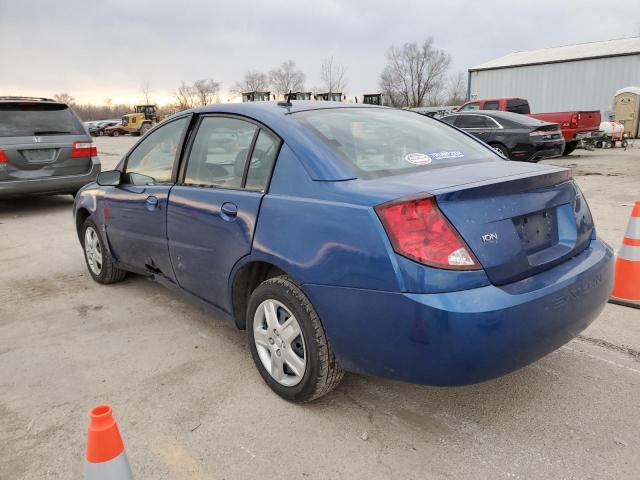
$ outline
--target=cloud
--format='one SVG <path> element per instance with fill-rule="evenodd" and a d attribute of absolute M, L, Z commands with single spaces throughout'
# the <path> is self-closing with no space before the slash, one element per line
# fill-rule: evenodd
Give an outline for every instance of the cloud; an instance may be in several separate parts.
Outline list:
<path fill-rule="evenodd" d="M 148 80 L 158 95 L 170 93 L 182 80 L 191 81 L 201 78 L 215 78 L 227 90 L 249 69 L 265 71 L 290 58 L 307 74 L 308 86 L 319 85 L 319 69 L 322 59 L 332 55 L 347 66 L 351 95 L 378 90 L 378 77 L 385 64 L 385 53 L 391 45 L 434 37 L 437 45 L 453 55 L 453 71 L 465 71 L 470 67 L 510 52 L 626 36 L 637 34 L 637 20 L 619 13 L 636 9 L 636 0 L 621 0 L 614 9 L 603 9 L 597 1 L 563 2 L 546 0 L 433 2 L 400 0 L 386 1 L 270 1 L 246 0 L 224 1 L 190 0 L 180 2 L 105 0 L 96 4 L 75 0 L 60 2 L 24 0 L 17 2 L 3 0 L 0 9 L 0 57 L 2 61 L 0 91 L 50 95 L 55 92 L 66 91 L 81 99 L 137 95 L 140 83 Z"/>

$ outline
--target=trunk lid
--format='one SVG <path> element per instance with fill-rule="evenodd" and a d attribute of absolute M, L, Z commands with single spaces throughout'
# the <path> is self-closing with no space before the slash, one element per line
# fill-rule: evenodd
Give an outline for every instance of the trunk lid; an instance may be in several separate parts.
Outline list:
<path fill-rule="evenodd" d="M 593 228 L 593 222 L 586 201 L 574 182 L 568 178 L 567 172 L 557 171 L 515 179 L 503 179 L 492 184 L 455 189 L 436 193 L 436 200 L 441 210 L 458 231 L 476 256 L 493 284 L 500 285 L 517 281 L 557 265 L 584 250 L 589 244 Z"/>
<path fill-rule="evenodd" d="M 471 249 L 493 284 L 500 285 L 520 280 L 552 267 L 574 256 L 588 246 L 593 231 L 593 223 L 589 209 L 579 189 L 571 179 L 569 170 L 561 167 L 506 161 L 500 161 L 457 166 L 366 181 L 358 180 L 364 194 L 378 204 L 405 197 L 434 196 L 440 209 Z"/>

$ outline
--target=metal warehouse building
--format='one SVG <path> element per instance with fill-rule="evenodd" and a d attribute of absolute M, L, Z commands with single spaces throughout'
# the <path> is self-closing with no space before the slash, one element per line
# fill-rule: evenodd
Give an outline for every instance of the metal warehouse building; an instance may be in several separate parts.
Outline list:
<path fill-rule="evenodd" d="M 576 110 L 599 110 L 605 115 L 611 112 L 615 93 L 621 88 L 631 86 L 640 86 L 640 36 L 606 41 L 588 43 L 530 51 L 512 53 L 469 69 L 468 98 L 521 97 L 529 100 L 533 112 L 546 112 Z"/>

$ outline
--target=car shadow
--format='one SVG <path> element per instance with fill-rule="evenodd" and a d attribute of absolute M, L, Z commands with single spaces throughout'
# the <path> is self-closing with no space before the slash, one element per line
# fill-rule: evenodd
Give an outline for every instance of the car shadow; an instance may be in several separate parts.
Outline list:
<path fill-rule="evenodd" d="M 67 210 L 71 211 L 74 200 L 71 195 L 53 195 L 49 196 L 27 196 L 4 199 L 0 199 L 0 222 L 3 216 L 12 215 L 28 216 Z"/>
<path fill-rule="evenodd" d="M 299 407 L 317 410 L 321 415 L 336 416 L 336 422 L 348 411 L 368 417 L 374 430 L 384 428 L 379 425 L 400 424 L 407 428 L 443 433 L 472 427 L 476 425 L 495 422 L 517 415 L 524 410 L 532 409 L 554 390 L 558 389 L 557 375 L 539 364 L 550 360 L 543 359 L 518 371 L 484 383 L 459 387 L 438 387 L 419 385 L 347 372 L 340 385 L 332 392 L 313 402 L 305 404 Z M 126 281 L 152 291 L 163 291 L 170 298 L 190 305 L 201 314 L 183 315 L 183 321 L 191 322 L 209 331 L 212 336 L 238 347 L 239 363 L 252 363 L 246 344 L 246 333 L 237 329 L 228 322 L 192 305 L 179 292 L 169 291 L 154 282 L 133 275 Z"/>

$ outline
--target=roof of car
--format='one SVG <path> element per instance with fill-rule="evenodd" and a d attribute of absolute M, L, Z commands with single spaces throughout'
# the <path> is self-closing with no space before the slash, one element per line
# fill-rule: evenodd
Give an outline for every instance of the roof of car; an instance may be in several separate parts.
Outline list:
<path fill-rule="evenodd" d="M 528 116 L 523 114 L 496 110 L 468 110 L 470 111 L 454 112 L 445 116 L 462 115 L 483 115 L 495 118 L 509 120 L 518 123 L 530 125 L 539 125 L 549 123 Z"/>
<path fill-rule="evenodd" d="M 0 96 L 0 102 L 26 102 L 57 103 L 61 103 L 54 99 L 47 98 L 41 97 L 34 97 L 12 96 Z"/>
<path fill-rule="evenodd" d="M 328 101 L 302 100 L 290 100 L 290 107 L 283 101 L 245 102 L 210 105 L 193 109 L 196 113 L 236 113 L 250 115 L 268 112 L 285 115 L 302 111 L 326 109 L 339 108 L 384 108 L 379 106 L 357 103 L 336 102 Z"/>

